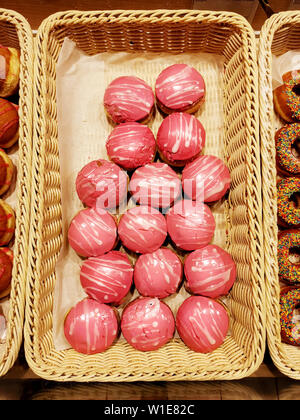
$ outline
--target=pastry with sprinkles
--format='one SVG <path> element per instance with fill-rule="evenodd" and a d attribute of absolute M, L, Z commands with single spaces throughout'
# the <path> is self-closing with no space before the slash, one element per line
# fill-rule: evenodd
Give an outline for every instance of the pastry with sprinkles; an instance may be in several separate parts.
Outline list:
<path fill-rule="evenodd" d="M 300 70 L 296 70 L 285 73 L 282 77 L 284 83 L 273 91 L 273 96 L 275 109 L 279 115 L 283 120 L 287 122 L 291 122 L 300 121 Z"/>
<path fill-rule="evenodd" d="M 299 256 L 297 253 L 297 249 L 300 249 L 300 229 L 291 229 L 279 233 L 278 244 L 278 260 L 279 276 L 279 280 L 291 285 L 300 284 L 300 265 Z"/>
<path fill-rule="evenodd" d="M 300 178 L 290 177 L 292 178 L 285 178 L 280 180 L 277 185 L 277 197 L 278 219 L 278 224 L 283 227 L 295 228 L 300 227 L 300 201 L 299 203 L 300 195 Z"/>
<path fill-rule="evenodd" d="M 155 92 L 158 106 L 165 114 L 169 114 L 173 112 L 182 112 L 195 113 L 205 101 L 205 83 L 201 74 L 194 68 L 185 64 L 174 64 L 164 69 L 159 75 L 156 81 Z"/>
<path fill-rule="evenodd" d="M 151 87 L 146 82 L 139 78 L 134 76 L 122 76 L 113 80 L 105 90 L 104 99 L 104 106 L 113 123 L 118 124 L 128 122 L 138 122 L 146 124 L 150 119 L 153 112 L 155 100 L 154 94 Z"/>
<path fill-rule="evenodd" d="M 300 323 L 297 319 L 295 315 L 295 310 L 299 307 L 300 303 L 300 288 L 291 286 L 289 287 L 285 287 L 281 290 L 280 295 L 280 315 L 281 335 L 282 341 L 288 344 L 295 346 L 300 346 Z"/>
<path fill-rule="evenodd" d="M 292 124 L 288 124 L 283 127 L 277 131 L 275 135 L 276 151 L 276 162 L 278 171 L 281 175 L 285 176 L 289 176 L 300 177 L 300 123 L 294 123 Z"/>

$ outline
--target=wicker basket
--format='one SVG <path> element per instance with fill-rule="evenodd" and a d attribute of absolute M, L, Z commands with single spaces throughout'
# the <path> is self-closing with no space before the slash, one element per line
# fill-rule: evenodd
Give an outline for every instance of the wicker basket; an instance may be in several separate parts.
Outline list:
<path fill-rule="evenodd" d="M 4 375 L 12 366 L 17 358 L 22 341 L 25 305 L 25 291 L 26 287 L 28 239 L 29 235 L 30 219 L 29 215 L 30 211 L 31 162 L 32 138 L 32 107 L 33 85 L 33 41 L 31 29 L 27 21 L 19 14 L 13 11 L 0 8 L 0 43 L 6 46 L 14 47 L 20 49 L 21 67 L 20 66 L 19 107 L 20 128 L 19 131 L 19 148 L 17 174 L 17 183 L 16 188 L 18 200 L 16 211 L 16 227 L 14 249 L 14 260 L 9 307 L 7 338 L 4 353 L 0 360 L 0 375 Z"/>
<path fill-rule="evenodd" d="M 39 28 L 36 40 L 34 122 L 33 179 L 31 211 L 31 225 L 25 331 L 25 349 L 27 361 L 34 372 L 45 379 L 61 381 L 129 381 L 238 379 L 249 375 L 258 368 L 263 359 L 265 347 L 265 314 L 263 270 L 262 210 L 258 122 L 258 80 L 255 41 L 253 31 L 245 19 L 236 14 L 179 10 L 180 11 L 159 10 L 155 11 L 106 11 L 86 12 L 70 11 L 53 15 L 46 19 Z M 229 296 L 228 303 L 231 316 L 231 334 L 220 348 L 209 354 L 199 354 L 188 349 L 180 340 L 175 338 L 163 348 L 153 352 L 138 352 L 124 342 L 119 342 L 103 353 L 91 356 L 82 355 L 71 349 L 58 351 L 54 348 L 52 332 L 53 293 L 56 279 L 55 266 L 62 242 L 62 234 L 56 98 L 56 64 L 63 40 L 67 36 L 89 55 L 107 51 L 190 53 L 203 52 L 220 54 L 225 58 L 224 87 L 224 118 L 225 158 L 230 169 L 232 178 L 232 186 L 228 201 L 228 248 L 237 263 L 238 278 Z"/>
<path fill-rule="evenodd" d="M 280 288 L 278 278 L 277 247 L 277 200 L 276 177 L 276 161 L 274 139 L 276 120 L 274 116 L 272 84 L 272 54 L 280 55 L 290 50 L 300 49 L 300 12 L 292 11 L 275 14 L 266 21 L 261 31 L 259 51 L 260 99 L 261 154 L 262 158 L 263 200 L 265 270 L 267 317 L 267 336 L 270 353 L 274 363 L 281 372 L 294 379 L 300 379 L 300 353 L 298 348 L 282 343 L 280 331 L 279 300 Z"/>

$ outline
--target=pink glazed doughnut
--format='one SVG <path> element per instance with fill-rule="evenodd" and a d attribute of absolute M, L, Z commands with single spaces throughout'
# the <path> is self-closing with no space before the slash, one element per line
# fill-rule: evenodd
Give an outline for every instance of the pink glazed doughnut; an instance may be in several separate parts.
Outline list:
<path fill-rule="evenodd" d="M 188 255 L 185 261 L 184 269 L 186 280 L 186 286 L 187 290 L 196 295 L 201 295 L 212 298 L 217 298 L 228 293 L 234 283 L 236 276 L 236 267 L 234 262 L 228 252 L 215 245 L 207 245 L 207 246 L 194 251 Z"/>
<path fill-rule="evenodd" d="M 128 210 L 121 218 L 118 227 L 118 231 L 121 241 L 125 247 L 134 252 L 143 254 L 153 252 L 160 248 L 167 236 L 167 227 L 165 217 L 156 209 L 145 206 L 138 206 Z"/>
<path fill-rule="evenodd" d="M 173 337 L 175 330 L 175 322 L 174 317 L 169 307 L 158 299 L 146 297 L 144 298 L 138 298 L 129 304 L 123 311 L 121 322 L 121 328 L 123 335 L 128 343 L 137 350 L 144 351 L 152 351 L 158 349 L 164 345 Z"/>
<path fill-rule="evenodd" d="M 126 254 L 120 251 L 111 251 L 106 254 L 98 257 L 90 257 L 83 262 L 80 273 L 80 281 L 83 288 L 89 297 L 94 299 L 101 303 L 110 303 L 115 305 L 119 305 L 128 293 L 132 284 L 133 278 L 133 268 Z"/>
<path fill-rule="evenodd" d="M 177 255 L 171 250 L 167 248 L 161 248 L 154 252 L 141 255 L 136 262 L 134 270 L 134 282 L 137 289 L 142 296 L 156 297 L 162 299 L 172 294 L 176 293 L 182 280 L 183 270 L 181 261 Z"/>
<path fill-rule="evenodd" d="M 146 164 L 153 162 L 156 151 L 156 143 L 155 138 L 151 130 L 145 125 L 134 122 L 126 122 L 115 127 L 109 136 L 106 145 L 107 154 L 112 161 L 124 169 L 129 171 Z"/>
<path fill-rule="evenodd" d="M 205 202 L 213 202 L 221 199 L 230 187 L 231 178 L 230 177 L 230 173 L 227 167 L 222 160 L 215 156 L 207 155 L 197 157 L 194 161 L 187 164 L 183 170 L 182 175 L 182 183 L 185 194 L 193 200 L 201 200 Z"/>
<path fill-rule="evenodd" d="M 200 121 L 194 116 L 187 113 L 173 113 L 164 119 L 158 130 L 157 137 L 157 146 L 162 160 L 171 165 L 180 167 L 183 166 L 198 156 L 202 150 L 205 144 L 205 131 Z"/>
<path fill-rule="evenodd" d="M 184 199 L 185 200 L 178 201 L 169 211 L 166 215 L 167 227 L 168 232 L 172 240 L 178 248 L 188 251 L 190 251 L 201 248 L 209 244 L 213 237 L 215 230 L 215 226 L 216 226 L 214 217 L 209 207 L 203 203 Z"/>
<path fill-rule="evenodd" d="M 118 331 L 118 321 L 114 310 L 109 306 L 98 302 L 92 299 L 86 298 L 75 305 L 69 312 L 66 317 L 64 324 L 64 333 L 67 340 L 73 349 L 80 353 L 87 354 L 94 354 L 102 352 L 109 348 L 117 337 Z"/>
<path fill-rule="evenodd" d="M 179 196 L 181 192 L 181 182 L 175 171 L 165 163 L 155 162 L 139 168 L 133 173 L 129 186 L 129 190 L 136 202 L 140 204 L 160 208 L 165 208 L 170 206 Z"/>
<path fill-rule="evenodd" d="M 87 206 L 92 207 L 96 206 L 102 208 L 116 208 L 127 196 L 127 192 L 129 179 L 126 173 L 114 163 L 103 159 L 99 159 L 90 162 L 83 167 L 78 174 L 76 180 L 76 189 L 79 199 Z"/>
<path fill-rule="evenodd" d="M 154 94 L 150 86 L 141 79 L 134 76 L 123 76 L 117 78 L 111 82 L 105 91 L 104 98 L 104 106 L 108 114 L 114 123 L 118 124 L 126 122 L 130 122 L 134 121 L 144 123 L 149 119 L 153 111 L 155 99 Z"/>
<path fill-rule="evenodd" d="M 188 348 L 196 352 L 205 353 L 211 352 L 221 346 L 225 339 L 229 328 L 229 318 L 227 313 L 223 306 L 217 302 L 209 298 L 200 296 L 191 296 L 184 301 L 178 310 L 176 318 L 176 326 L 179 335 Z"/>
<path fill-rule="evenodd" d="M 174 112 L 187 112 L 192 113 L 197 111 L 205 99 L 205 84 L 202 76 L 196 69 L 185 64 L 174 64 L 164 69 L 159 75 L 156 81 L 155 90 L 158 105 L 163 112 L 168 114 Z"/>
<path fill-rule="evenodd" d="M 103 255 L 103 254 L 112 250 L 116 244 L 117 240 L 117 228 L 115 220 L 112 215 L 105 210 L 93 208 L 87 208 L 80 211 L 71 221 L 68 232 L 68 238 L 70 246 L 82 257 L 94 257 Z"/>

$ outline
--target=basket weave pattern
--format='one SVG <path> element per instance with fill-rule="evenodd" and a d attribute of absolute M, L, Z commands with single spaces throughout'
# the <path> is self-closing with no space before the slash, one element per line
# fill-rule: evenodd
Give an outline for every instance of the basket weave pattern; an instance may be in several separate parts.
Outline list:
<path fill-rule="evenodd" d="M 5 352 L 0 360 L 0 375 L 3 376 L 12 366 L 17 358 L 22 341 L 25 306 L 25 296 L 27 269 L 27 260 L 28 242 L 30 223 L 30 203 L 31 169 L 32 123 L 33 73 L 33 42 L 31 29 L 27 21 L 20 15 L 13 11 L 0 8 L 0 43 L 3 45 L 20 49 L 20 56 L 21 64 L 20 68 L 19 105 L 19 117 L 20 121 L 19 132 L 19 151 L 17 173 L 17 185 L 18 203 L 15 209 L 16 213 L 16 224 L 14 248 L 14 259 L 11 288 L 9 313 L 7 321 L 7 336 Z"/>
<path fill-rule="evenodd" d="M 270 353 L 274 363 L 283 374 L 295 379 L 300 379 L 300 349 L 281 342 L 279 307 L 280 287 L 278 277 L 277 248 L 278 243 L 277 210 L 276 167 L 276 155 L 274 139 L 275 132 L 272 85 L 272 54 L 280 55 L 288 51 L 300 48 L 300 12 L 294 11 L 292 12 L 281 12 L 268 19 L 261 30 L 259 52 L 260 96 L 261 155 L 262 162 L 263 212 L 265 267 L 266 296 L 267 312 L 267 336 Z"/>
<path fill-rule="evenodd" d="M 159 11 L 64 12 L 53 15 L 44 21 L 38 31 L 36 43 L 34 110 L 33 182 L 32 193 L 28 281 L 25 332 L 25 350 L 28 363 L 37 374 L 47 379 L 62 381 L 128 381 L 236 379 L 250 375 L 262 362 L 265 346 L 265 316 L 264 303 L 261 181 L 260 174 L 260 155 L 258 133 L 258 81 L 254 35 L 248 23 L 236 14 L 190 11 Z M 204 52 L 220 54 L 225 57 L 224 87 L 225 159 L 232 175 L 232 186 L 228 201 L 228 248 L 236 262 L 238 278 L 229 298 L 229 308 L 231 316 L 231 334 L 220 348 L 209 354 L 199 354 L 190 350 L 177 338 L 155 352 L 138 352 L 125 342 L 119 342 L 104 353 L 91 356 L 82 355 L 72 350 L 56 351 L 53 345 L 52 324 L 53 292 L 56 278 L 55 265 L 62 242 L 61 212 L 56 99 L 56 78 L 55 67 L 63 40 L 67 35 L 76 45 L 90 55 L 106 51 L 139 51 L 179 53 L 184 52 Z"/>

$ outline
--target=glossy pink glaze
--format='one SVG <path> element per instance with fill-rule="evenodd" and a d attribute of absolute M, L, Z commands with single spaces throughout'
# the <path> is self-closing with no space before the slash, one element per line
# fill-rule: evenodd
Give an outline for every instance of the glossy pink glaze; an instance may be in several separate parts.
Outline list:
<path fill-rule="evenodd" d="M 175 329 L 175 322 L 174 317 L 169 307 L 158 299 L 145 297 L 147 298 L 139 298 L 129 304 L 125 309 L 122 315 L 121 324 L 121 329 L 124 336 L 128 343 L 136 349 L 142 351 L 151 351 L 156 350 L 164 345 L 173 337 Z"/>
<path fill-rule="evenodd" d="M 221 248 L 215 245 L 208 245 L 200 249 L 194 251 L 188 255 L 185 261 L 184 268 L 187 288 L 194 294 L 201 295 L 212 298 L 217 298 L 228 293 L 234 283 L 236 276 L 236 266 L 230 254 Z"/>
<path fill-rule="evenodd" d="M 166 215 L 168 233 L 175 244 L 180 248 L 184 250 L 190 251 L 201 248 L 209 244 L 213 237 L 215 229 L 215 219 L 209 207 L 201 202 L 183 199 L 185 200 L 178 201 L 169 211 Z"/>
<path fill-rule="evenodd" d="M 205 95 L 205 84 L 202 76 L 196 69 L 185 64 L 174 64 L 164 69 L 159 75 L 156 81 L 155 89 L 156 97 L 161 104 L 173 111 L 184 111 L 192 107 L 196 103 L 204 99 Z"/>
<path fill-rule="evenodd" d="M 68 232 L 68 238 L 70 246 L 80 255 L 84 257 L 100 256 L 114 248 L 117 240 L 117 228 L 116 223 L 112 215 L 105 210 L 93 208 L 88 208 L 80 211 L 71 221 Z"/>
<path fill-rule="evenodd" d="M 85 354 L 94 354 L 102 352 L 109 348 L 117 337 L 118 331 L 118 321 L 114 311 L 110 306 L 100 303 L 92 299 L 86 298 L 75 305 L 66 316 L 64 327 L 65 336 L 72 348 L 78 352 Z"/>
<path fill-rule="evenodd" d="M 132 170 L 138 167 L 152 162 L 156 152 L 156 143 L 155 138 L 151 130 L 145 125 L 134 122 L 128 122 L 116 126 L 110 134 L 106 143 L 107 154 L 111 160 L 126 170 Z"/>
<path fill-rule="evenodd" d="M 124 246 L 130 250 L 141 254 L 152 252 L 160 248 L 167 236 L 167 229 L 165 217 L 159 211 L 154 208 L 151 208 L 147 206 L 137 206 L 131 209 L 130 209 L 124 214 L 122 216 L 119 223 L 118 230 L 119 236 Z"/>
<path fill-rule="evenodd" d="M 162 299 L 176 292 L 181 282 L 183 272 L 181 260 L 179 258 L 173 251 L 167 248 L 161 248 L 154 252 L 141 255 L 136 262 L 134 270 L 134 282 L 137 289 L 142 296 L 156 297 Z"/>
<path fill-rule="evenodd" d="M 112 81 L 106 89 L 104 96 L 104 106 L 107 112 L 115 123 L 119 124 L 124 122 L 141 121 L 148 117 L 151 112 L 154 105 L 154 94 L 150 86 L 141 79 L 134 76 L 122 76 Z"/>
<path fill-rule="evenodd" d="M 209 353 L 221 346 L 224 341 L 228 331 L 229 325 L 229 318 L 227 313 L 223 306 L 217 302 L 209 298 L 201 296 L 191 296 L 182 303 L 178 310 L 176 318 L 176 325 L 178 333 L 185 344 L 191 349 L 197 352 L 204 353 Z"/>
<path fill-rule="evenodd" d="M 215 156 L 207 155 L 203 155 L 188 163 L 183 170 L 182 175 L 182 183 L 185 194 L 194 200 L 201 200 L 205 202 L 213 202 L 222 198 L 230 187 L 231 178 L 230 177 L 230 173 L 227 167 L 222 160 Z"/>
<path fill-rule="evenodd" d="M 128 293 L 132 284 L 133 278 L 133 268 L 126 254 L 119 251 L 111 251 L 99 257 L 91 257 L 85 260 L 81 266 L 80 277 L 81 284 L 87 295 L 101 303 L 111 303 L 116 305 L 120 304 L 122 300 Z"/>
<path fill-rule="evenodd" d="M 136 202 L 154 207 L 161 208 L 169 207 L 177 199 L 181 192 L 181 182 L 175 171 L 168 165 L 164 163 L 156 162 L 139 168 L 134 172 L 131 178 L 129 186 L 129 190 Z"/>
<path fill-rule="evenodd" d="M 76 189 L 79 199 L 87 206 L 91 207 L 110 208 L 114 208 L 124 201 L 127 196 L 128 183 L 129 181 L 127 174 L 119 166 L 112 162 L 103 159 L 99 159 L 90 162 L 83 167 L 78 174 L 76 180 Z"/>
<path fill-rule="evenodd" d="M 162 156 L 170 165 L 183 166 L 190 161 L 198 156 L 202 150 L 205 144 L 205 130 L 201 123 L 195 116 L 185 113 L 173 113 L 164 119 L 159 128 L 157 135 L 157 146 Z"/>

